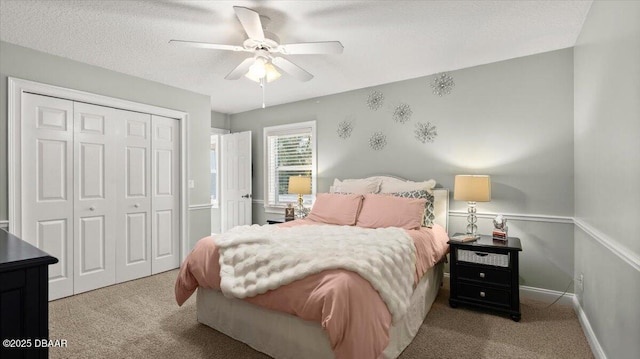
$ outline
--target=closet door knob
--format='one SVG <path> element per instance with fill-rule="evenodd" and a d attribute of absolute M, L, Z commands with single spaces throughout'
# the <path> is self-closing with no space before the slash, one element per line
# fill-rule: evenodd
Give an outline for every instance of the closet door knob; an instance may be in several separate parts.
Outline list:
<path fill-rule="evenodd" d="M 90 211 L 94 211 L 96 209 L 95 206 L 90 206 L 89 209 Z"/>
<path fill-rule="evenodd" d="M 135 209 L 136 208 L 139 208 L 141 206 L 139 205 L 141 204 L 138 203 L 134 204 Z"/>

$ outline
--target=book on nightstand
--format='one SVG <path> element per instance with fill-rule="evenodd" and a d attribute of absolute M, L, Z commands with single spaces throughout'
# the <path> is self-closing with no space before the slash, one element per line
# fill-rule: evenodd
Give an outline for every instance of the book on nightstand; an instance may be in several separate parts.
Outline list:
<path fill-rule="evenodd" d="M 473 235 L 467 234 L 460 234 L 462 235 L 457 235 L 450 237 L 450 240 L 460 242 L 468 242 L 473 241 L 478 239 L 478 237 Z"/>
<path fill-rule="evenodd" d="M 506 231 L 494 229 L 492 233 L 492 238 L 495 240 L 507 241 L 507 233 Z"/>

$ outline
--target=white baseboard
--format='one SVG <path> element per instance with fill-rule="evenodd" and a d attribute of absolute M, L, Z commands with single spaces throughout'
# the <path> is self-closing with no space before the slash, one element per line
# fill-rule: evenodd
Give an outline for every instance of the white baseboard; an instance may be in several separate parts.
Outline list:
<path fill-rule="evenodd" d="M 534 287 L 520 285 L 520 297 L 548 303 L 551 303 L 558 299 L 557 303 L 567 305 L 572 305 L 574 301 L 575 295 L 568 292 L 563 295 L 563 292 Z"/>
<path fill-rule="evenodd" d="M 582 327 L 587 340 L 596 359 L 608 359 L 596 336 L 591 326 L 586 314 L 581 307 L 577 297 L 574 295 L 573 302 L 573 307 L 578 317 L 580 323 Z"/>
<path fill-rule="evenodd" d="M 8 230 L 9 225 L 9 221 L 7 220 L 0 220 L 0 228 L 7 230 Z"/>

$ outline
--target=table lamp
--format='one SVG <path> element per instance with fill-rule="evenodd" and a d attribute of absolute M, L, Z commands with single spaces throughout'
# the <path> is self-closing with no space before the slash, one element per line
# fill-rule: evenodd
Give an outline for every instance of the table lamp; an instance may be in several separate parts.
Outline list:
<path fill-rule="evenodd" d="M 476 202 L 487 202 L 491 200 L 491 185 L 490 176 L 486 175 L 456 175 L 454 185 L 454 200 L 468 201 L 468 214 L 467 219 L 468 223 L 467 228 L 467 234 L 471 235 L 478 238 L 476 234 L 477 228 L 476 224 L 477 220 L 476 213 Z"/>
<path fill-rule="evenodd" d="M 311 194 L 311 177 L 295 176 L 289 177 L 288 190 L 288 194 L 298 194 L 298 204 L 295 210 L 295 218 L 302 218 L 306 217 L 307 213 L 307 209 L 303 205 L 303 194 Z"/>

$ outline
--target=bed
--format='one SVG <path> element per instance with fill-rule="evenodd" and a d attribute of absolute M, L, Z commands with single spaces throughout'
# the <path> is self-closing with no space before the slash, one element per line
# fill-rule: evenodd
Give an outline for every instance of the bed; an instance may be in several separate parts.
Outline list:
<path fill-rule="evenodd" d="M 201 240 L 182 266 L 176 284 L 176 299 L 181 305 L 197 285 L 197 317 L 198 321 L 275 358 L 396 358 L 413 339 L 432 305 L 441 285 L 447 245 L 448 189 L 429 189 L 429 198 L 421 202 L 415 202 L 413 188 L 424 184 L 433 187 L 435 182 L 412 182 L 389 176 L 377 176 L 356 180 L 334 181 L 329 194 L 319 194 L 308 219 L 282 224 L 297 234 L 314 232 L 323 239 L 310 243 L 330 242 L 330 231 L 343 236 L 342 230 L 360 232 L 373 231 L 377 234 L 387 229 L 393 236 L 399 231 L 406 232 L 415 247 L 415 271 L 411 275 L 410 291 L 395 301 L 389 299 L 390 293 L 404 293 L 397 288 L 385 291 L 375 279 L 365 279 L 370 271 L 355 273 L 341 266 L 313 272 L 302 279 L 286 280 L 272 290 L 255 292 L 255 286 L 244 286 L 237 294 L 246 294 L 242 300 L 230 294 L 238 281 L 228 282 L 228 267 L 225 261 L 227 248 L 221 238 L 217 238 L 216 246 L 211 246 L 212 238 Z M 380 218 L 367 217 L 373 204 L 386 207 L 390 197 L 411 197 L 403 200 L 403 208 L 419 205 L 427 208 L 416 229 L 378 228 Z M 340 219 L 322 218 L 323 208 L 325 217 L 333 217 L 341 209 L 348 212 L 349 205 L 337 205 L 326 198 L 337 198 L 346 201 L 357 197 L 359 191 L 363 199 L 357 210 L 354 226 L 332 224 Z M 282 230 L 266 226 L 251 226 L 263 236 L 265 232 L 283 236 Z M 390 283 L 399 285 L 407 275 L 400 276 L 392 272 Z M 398 208 L 384 217 L 409 218 Z M 194 265 L 197 259 L 191 257 L 216 258 L 212 263 Z M 381 246 L 389 240 L 384 240 L 366 248 Z M 252 228 L 239 228 L 238 233 L 250 232 Z M 348 289 L 334 289 L 336 282 Z M 428 260 L 423 258 L 428 246 Z M 430 228 L 424 227 L 425 221 L 429 222 Z M 368 223 L 359 216 L 370 218 Z M 329 202 L 333 207 L 322 207 Z M 321 253 L 323 248 L 313 250 Z M 368 192 L 385 194 L 375 195 Z"/>

